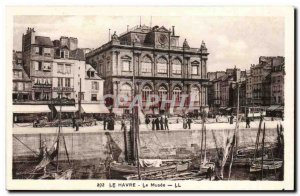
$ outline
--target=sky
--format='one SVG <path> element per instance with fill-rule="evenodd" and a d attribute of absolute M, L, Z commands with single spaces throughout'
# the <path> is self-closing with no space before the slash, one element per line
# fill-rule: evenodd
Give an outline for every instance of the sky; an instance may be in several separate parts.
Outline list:
<path fill-rule="evenodd" d="M 180 46 L 186 38 L 191 48 L 199 48 L 203 39 L 209 52 L 207 67 L 208 71 L 223 71 L 227 68 L 232 68 L 235 66 L 243 70 L 249 69 L 251 64 L 257 64 L 259 56 L 284 56 L 284 17 L 255 17 L 251 16 L 245 17 L 221 17 L 185 16 L 181 17 L 175 16 L 160 16 L 150 17 L 143 16 L 141 19 L 141 24 L 163 26 L 168 29 L 175 25 L 175 34 L 180 36 Z M 35 28 L 36 35 L 45 36 L 49 36 L 52 40 L 58 39 L 62 36 L 77 37 L 79 47 L 86 48 L 97 48 L 108 41 L 109 33 L 109 28 L 113 34 L 114 30 L 119 35 L 127 30 L 127 25 L 131 28 L 140 24 L 140 18 L 135 16 L 78 16 L 16 16 L 15 15 L 14 20 L 13 50 L 21 50 L 22 40 L 22 34 L 26 32 L 27 27 Z"/>

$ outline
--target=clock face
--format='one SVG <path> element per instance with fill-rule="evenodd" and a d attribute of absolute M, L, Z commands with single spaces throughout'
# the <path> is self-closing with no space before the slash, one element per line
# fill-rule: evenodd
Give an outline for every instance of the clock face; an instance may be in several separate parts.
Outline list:
<path fill-rule="evenodd" d="M 159 42 L 162 44 L 166 44 L 168 39 L 166 35 L 164 34 L 160 34 L 159 38 Z"/>

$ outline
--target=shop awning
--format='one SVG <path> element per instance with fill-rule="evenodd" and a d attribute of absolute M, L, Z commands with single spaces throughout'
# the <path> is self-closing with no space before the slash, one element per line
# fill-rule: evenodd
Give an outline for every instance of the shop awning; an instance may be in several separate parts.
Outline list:
<path fill-rule="evenodd" d="M 273 111 L 281 106 L 279 105 L 271 105 L 270 107 L 265 110 L 269 111 Z"/>
<path fill-rule="evenodd" d="M 13 113 L 25 114 L 28 113 L 26 114 L 39 113 L 50 113 L 51 111 L 48 106 L 49 105 L 13 105 L 12 110 L 13 108 Z"/>
<path fill-rule="evenodd" d="M 81 104 L 81 107 L 84 113 L 100 113 L 102 114 L 109 113 L 109 111 L 105 105 L 103 104 L 97 103 L 99 104 Z"/>
<path fill-rule="evenodd" d="M 233 108 L 227 108 L 226 111 L 229 111 Z"/>
<path fill-rule="evenodd" d="M 78 110 L 78 106 L 60 106 L 62 107 L 58 106 L 55 106 L 56 111 L 58 112 L 62 111 L 60 112 L 77 112 Z"/>

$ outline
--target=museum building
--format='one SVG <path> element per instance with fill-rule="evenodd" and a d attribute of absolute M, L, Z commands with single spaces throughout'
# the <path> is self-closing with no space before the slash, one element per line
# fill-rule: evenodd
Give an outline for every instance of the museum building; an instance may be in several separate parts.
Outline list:
<path fill-rule="evenodd" d="M 109 42 L 86 54 L 86 61 L 93 66 L 104 80 L 104 94 L 113 94 L 114 96 L 123 95 L 128 95 L 132 100 L 133 90 L 135 86 L 137 94 L 142 95 L 143 106 L 142 110 L 144 114 L 154 114 L 166 112 L 172 114 L 181 114 L 190 112 L 194 113 L 198 113 L 202 110 L 208 108 L 207 93 L 207 66 L 208 52 L 204 42 L 199 43 L 200 48 L 191 48 L 185 38 L 183 45 L 179 45 L 179 36 L 175 34 L 175 30 L 174 26 L 169 30 L 162 26 L 149 27 L 144 25 L 139 25 L 117 36 L 116 31 L 110 38 Z M 150 109 L 146 109 L 147 96 L 151 94 L 158 95 L 161 100 L 163 96 L 167 96 L 169 100 L 176 96 L 175 107 L 170 109 L 170 104 L 163 108 L 161 107 L 161 101 L 154 105 Z M 183 94 L 193 95 L 195 99 L 193 107 L 178 108 Z M 129 113 L 128 104 L 125 103 L 118 108 L 111 108 L 112 112 L 117 113 Z M 113 103 L 110 101 L 106 101 L 107 106 Z M 184 103 L 187 107 L 190 98 Z M 133 75 L 135 79 L 133 85 Z"/>

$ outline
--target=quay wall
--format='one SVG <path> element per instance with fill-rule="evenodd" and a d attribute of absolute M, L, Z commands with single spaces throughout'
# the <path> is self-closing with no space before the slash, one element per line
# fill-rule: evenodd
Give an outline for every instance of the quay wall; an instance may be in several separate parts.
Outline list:
<path fill-rule="evenodd" d="M 80 160 L 95 159 L 105 160 L 109 153 L 113 150 L 115 159 L 123 160 L 125 156 L 125 148 L 124 133 L 119 131 L 99 132 L 89 132 L 79 131 L 81 132 L 67 133 L 63 133 L 65 140 L 65 145 L 63 139 L 60 139 L 60 147 L 59 160 L 67 160 L 66 152 L 64 146 L 66 145 L 70 160 Z M 201 130 L 178 130 L 174 131 L 140 131 L 140 158 L 161 158 L 165 159 L 170 158 L 187 158 L 192 156 L 199 155 L 201 145 Z M 54 133 L 38 133 L 34 134 L 13 134 L 13 161 L 21 161 L 34 155 L 31 150 L 38 152 L 41 144 L 44 140 L 46 142 L 48 149 L 50 149 L 58 135 Z M 207 139 L 206 143 L 207 149 L 212 149 L 216 148 L 216 143 L 218 148 L 222 147 L 227 134 L 233 134 L 234 130 L 207 130 Z M 239 146 L 241 147 L 254 146 L 256 141 L 257 129 L 240 129 L 239 134 Z M 276 143 L 277 132 L 276 129 L 266 129 L 265 143 Z M 213 136 L 213 131 L 216 139 L 216 142 Z"/>

